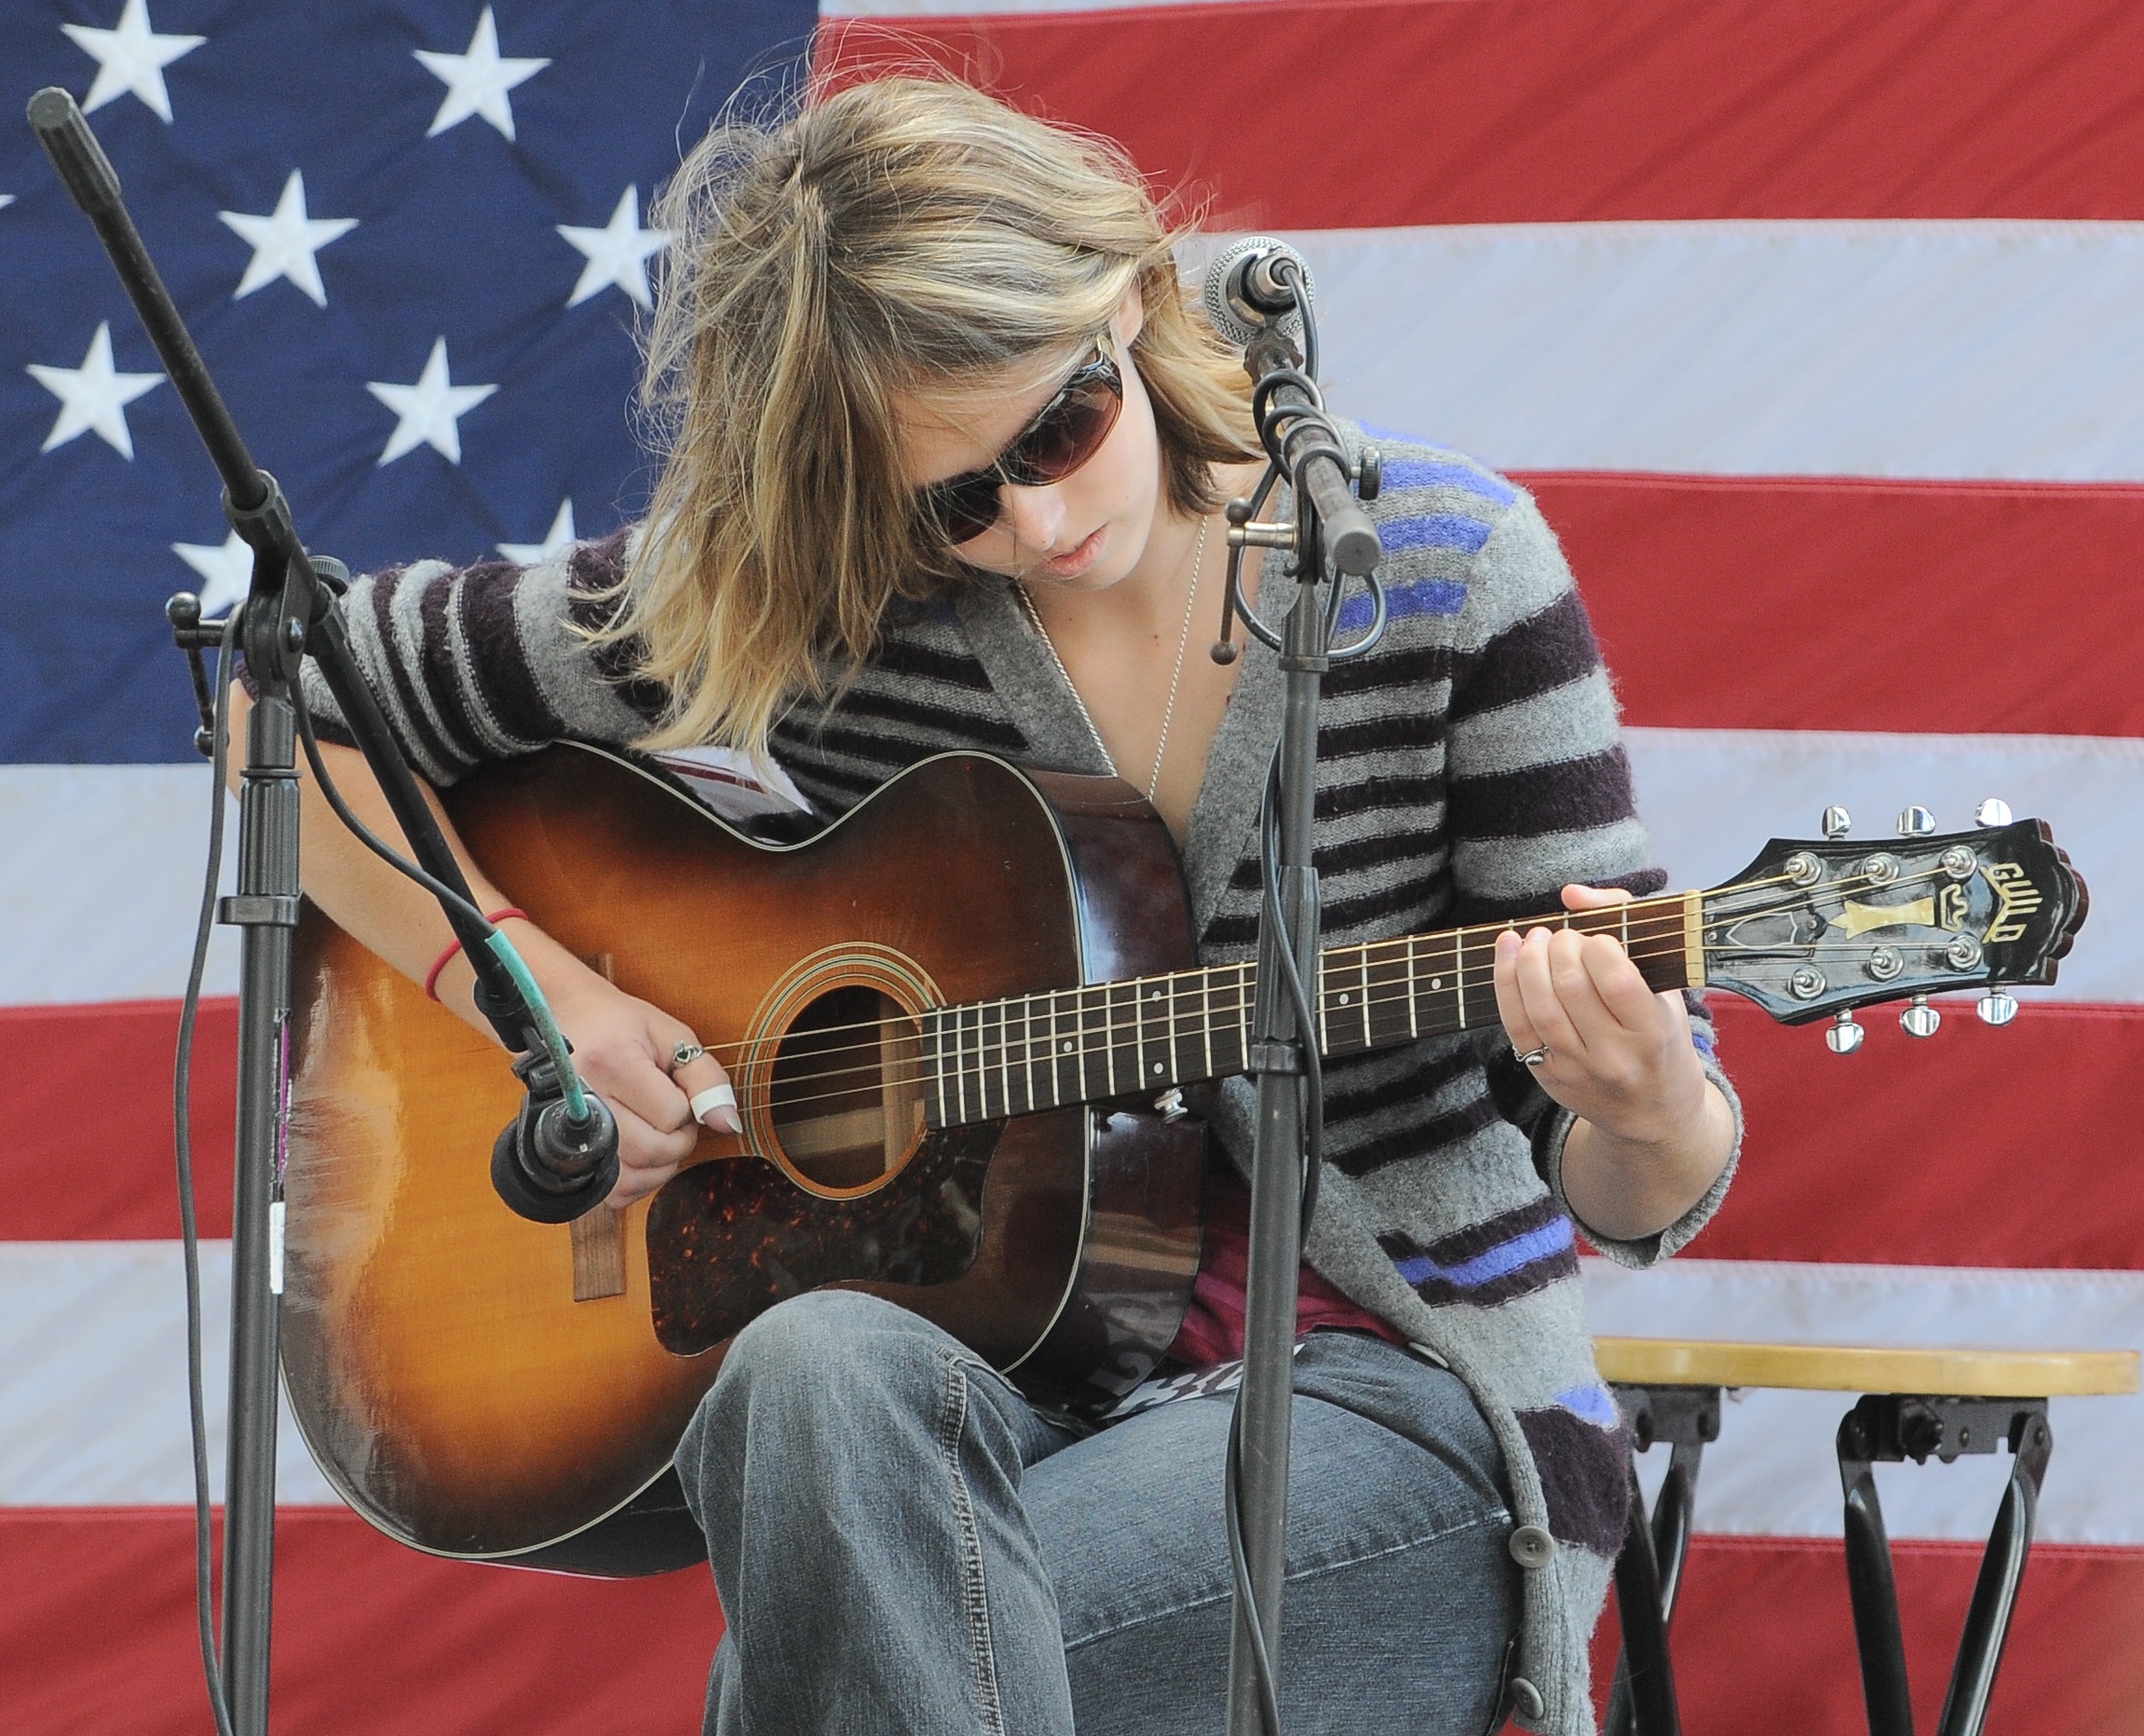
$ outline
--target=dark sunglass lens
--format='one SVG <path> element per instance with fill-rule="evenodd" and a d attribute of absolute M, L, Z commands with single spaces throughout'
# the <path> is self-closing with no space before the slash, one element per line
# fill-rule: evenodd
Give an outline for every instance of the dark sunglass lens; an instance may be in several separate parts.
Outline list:
<path fill-rule="evenodd" d="M 951 545 L 969 542 L 994 526 L 999 515 L 999 479 L 994 474 L 981 474 L 958 481 L 950 487 L 942 486 L 930 492 L 930 503 L 942 536 Z"/>
<path fill-rule="evenodd" d="M 1074 388 L 1048 414 L 1035 425 L 1015 454 L 1021 474 L 1016 480 L 1042 485 L 1062 480 L 1090 460 L 1112 428 L 1120 409 L 1121 398 L 1099 378 Z"/>

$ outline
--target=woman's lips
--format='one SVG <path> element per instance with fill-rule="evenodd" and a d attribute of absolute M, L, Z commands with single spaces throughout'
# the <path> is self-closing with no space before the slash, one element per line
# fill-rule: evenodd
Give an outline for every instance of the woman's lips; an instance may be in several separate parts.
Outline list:
<path fill-rule="evenodd" d="M 1075 578 L 1093 564 L 1100 556 L 1106 527 L 1101 527 L 1092 532 L 1079 545 L 1063 554 L 1052 558 L 1041 563 L 1040 571 L 1053 578 Z"/>

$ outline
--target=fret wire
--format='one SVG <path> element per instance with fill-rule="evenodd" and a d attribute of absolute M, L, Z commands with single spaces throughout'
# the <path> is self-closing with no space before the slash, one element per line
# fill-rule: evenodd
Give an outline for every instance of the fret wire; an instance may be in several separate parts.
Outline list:
<path fill-rule="evenodd" d="M 1060 1006 L 1060 991 L 1051 990 L 1048 996 L 1050 1006 L 1049 1020 L 1049 1056 L 1051 1070 L 1051 1093 L 1053 1106 L 1066 1101 L 1062 1076 L 1062 1013 Z"/>
<path fill-rule="evenodd" d="M 1017 998 L 1021 1012 L 1021 1062 L 1019 1070 L 1025 1092 L 1025 1112 L 1033 1113 L 1037 1107 L 1034 1071 L 1034 1060 L 1032 1037 L 1034 996 L 1024 996 Z"/>
<path fill-rule="evenodd" d="M 970 1121 L 970 1114 L 967 1110 L 967 1010 L 954 1010 L 954 1047 L 957 1051 L 960 1071 L 956 1077 L 960 1090 L 960 1121 Z"/>
<path fill-rule="evenodd" d="M 1204 1043 L 1205 1077 L 1209 1078 L 1216 1077 L 1213 1051 L 1212 971 L 1201 971 L 1200 975 L 1201 1000 L 1201 1024 Z"/>
<path fill-rule="evenodd" d="M 1000 1090 L 1004 1112 L 1009 1116 L 1013 1112 L 1011 1068 L 1011 1002 L 1002 999 L 998 1004 Z"/>
<path fill-rule="evenodd" d="M 1411 935 L 1406 939 L 1407 954 L 1407 1008 L 1410 1041 L 1419 1038 L 1418 1017 L 1419 1013 L 1418 989 L 1417 983 L 1418 937 Z"/>
<path fill-rule="evenodd" d="M 1166 1014 L 1169 1085 L 1174 1085 L 1177 1081 L 1174 1076 L 1181 1071 L 1181 1063 L 1177 1051 L 1176 987 L 1174 978 L 1164 979 L 1166 985 L 1162 992 L 1167 997 Z"/>
<path fill-rule="evenodd" d="M 1358 949 L 1360 990 L 1362 1000 L 1362 1020 L 1364 1049 L 1369 1051 L 1377 1046 L 1371 1021 L 1370 968 L 1370 946 L 1366 944 Z"/>

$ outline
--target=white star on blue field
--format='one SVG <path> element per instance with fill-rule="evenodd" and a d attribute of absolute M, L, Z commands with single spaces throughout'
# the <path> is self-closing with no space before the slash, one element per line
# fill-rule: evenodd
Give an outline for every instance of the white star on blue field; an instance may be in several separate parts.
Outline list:
<path fill-rule="evenodd" d="M 769 93 L 793 81 L 817 10 L 801 0 L 403 0 L 305 7 L 263 0 L 69 0 L 0 12 L 0 69 L 18 106 L 44 84 L 73 91 L 118 173 L 129 209 L 256 460 L 279 479 L 307 546 L 359 571 L 418 558 L 537 560 L 631 520 L 647 498 L 652 460 L 634 440 L 635 326 L 650 310 L 671 241 L 646 216 L 657 192 L 735 88 L 756 71 Z M 10 558 L 0 640 L 12 701 L 0 714 L 0 757 L 28 762 L 177 760 L 191 753 L 192 700 L 161 610 L 170 592 L 196 590 L 220 613 L 244 593 L 251 561 L 220 512 L 218 480 L 104 253 L 25 126 L 0 135 L 0 526 Z"/>

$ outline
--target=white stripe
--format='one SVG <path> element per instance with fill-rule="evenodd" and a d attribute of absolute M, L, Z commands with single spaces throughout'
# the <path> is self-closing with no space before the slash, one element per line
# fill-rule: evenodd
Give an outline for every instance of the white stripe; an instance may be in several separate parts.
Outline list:
<path fill-rule="evenodd" d="M 0 1006 L 173 997 L 183 993 L 194 934 L 209 826 L 210 767 L 193 765 L 0 766 Z M 224 996 L 237 992 L 238 947 L 234 932 L 220 929 L 211 945 L 206 993 Z M 228 805 L 223 889 L 234 888 L 237 808 Z"/>
<path fill-rule="evenodd" d="M 1896 220 L 1461 225 L 1296 233 L 1316 279 L 1327 400 L 1337 412 L 1455 446 L 1499 468 L 2089 481 L 2144 479 L 2144 224 Z"/>
<path fill-rule="evenodd" d="M 2007 800 L 2017 818 L 2043 818 L 2091 889 L 2091 913 L 2053 988 L 2029 993 L 2073 1001 L 2144 1001 L 2144 864 L 2137 850 L 2138 814 L 2144 814 L 2144 740 L 2129 738 L 1633 728 L 1626 732 L 1641 812 L 1674 888 L 1723 884 L 1744 867 L 1769 837 L 1818 837 L 1825 807 L 1844 805 L 1855 821 L 1852 836 L 1877 844 L 1894 837 L 1897 815 L 1910 804 L 1930 807 L 1943 832 L 1970 830 L 1978 802 L 1992 794 Z"/>
<path fill-rule="evenodd" d="M 176 1242 L 0 1242 L 0 1506 L 191 1504 L 193 1488 L 188 1434 L 182 1254 Z M 230 1279 L 229 1242 L 204 1242 L 202 1267 L 210 1457 L 213 1499 L 223 1499 Z M 341 1504 L 305 1450 L 286 1406 L 281 1407 L 278 1499 L 287 1504 Z"/>
<path fill-rule="evenodd" d="M 1769 836 L 1812 836 L 1826 804 L 1848 806 L 1861 838 L 1890 836 L 1897 811 L 1914 802 L 1931 807 L 1944 830 L 1965 829 L 1981 797 L 2001 794 L 2019 816 L 2045 818 L 2096 893 L 2092 916 L 2054 992 L 2066 1000 L 2144 1000 L 2144 865 L 2134 848 L 2134 816 L 2144 811 L 2144 741 L 2126 738 L 1635 728 L 1627 732 L 1641 808 L 1675 887 L 1717 885 L 1742 868 Z M 0 905 L 0 1006 L 176 997 L 183 988 L 206 830 L 206 769 L 184 766 L 0 766 L 0 880 L 12 895 Z M 208 993 L 236 992 L 237 939 L 221 929 L 212 945 Z M 232 886 L 228 849 L 224 886 Z"/>
<path fill-rule="evenodd" d="M 831 19 L 847 18 L 894 19 L 905 17 L 996 16 L 1036 16 L 1136 9 L 1180 5 L 1223 5 L 1229 0 L 820 0 L 819 16 Z"/>
<path fill-rule="evenodd" d="M 174 1242 L 0 1243 L 0 1506 L 184 1504 L 190 1500 L 180 1254 Z M 2130 1348 L 2144 1344 L 2144 1273 L 1991 1271 L 1681 1259 L 1646 1274 L 1583 1261 L 1594 1330 L 1612 1334 L 1902 1345 L 1975 1345 L 2015 1348 Z M 1836 1535 L 1839 1495 L 1830 1440 L 1850 1396 L 1754 1393 L 1728 1409 L 1721 1441 L 1705 1454 L 1698 1519 L 1704 1530 L 1774 1535 Z M 2144 1488 L 2133 1475 L 2144 1399 L 2056 1400 L 2052 1415 L 2056 1443 L 2038 1535 L 2048 1540 L 2144 1545 Z M 1968 1537 L 1986 1526 L 2004 1472 L 2001 1458 L 1880 1472 L 1887 1524 L 1901 1537 Z M 222 1492 L 229 1257 L 227 1241 L 204 1245 L 211 1469 L 218 1499 Z M 305 1454 L 284 1413 L 278 1495 L 287 1504 L 332 1504 L 337 1499 Z"/>
<path fill-rule="evenodd" d="M 1592 1257 L 1581 1262 L 1593 1330 L 1604 1335 L 1885 1346 L 2063 1349 L 2144 1348 L 2144 1273 L 2002 1270 L 1679 1259 L 1636 1273 Z M 1752 1391 L 1724 1408 L 1720 1440 L 1705 1451 L 1698 1485 L 1697 1526 L 1704 1531 L 1776 1536 L 1838 1536 L 1842 1502 L 1833 1439 L 1855 1394 Z M 2144 1437 L 2144 1396 L 2052 1400 L 2053 1451 L 2035 1537 L 2052 1542 L 2144 1545 L 2144 1485 L 2137 1475 L 2138 1440 Z M 1985 1539 L 2010 1467 L 2007 1454 L 1879 1468 L 1877 1474 L 1886 1526 L 1894 1538 Z M 1664 1471 L 1665 1452 L 1657 1449 L 1640 1460 L 1649 1494 Z"/>

